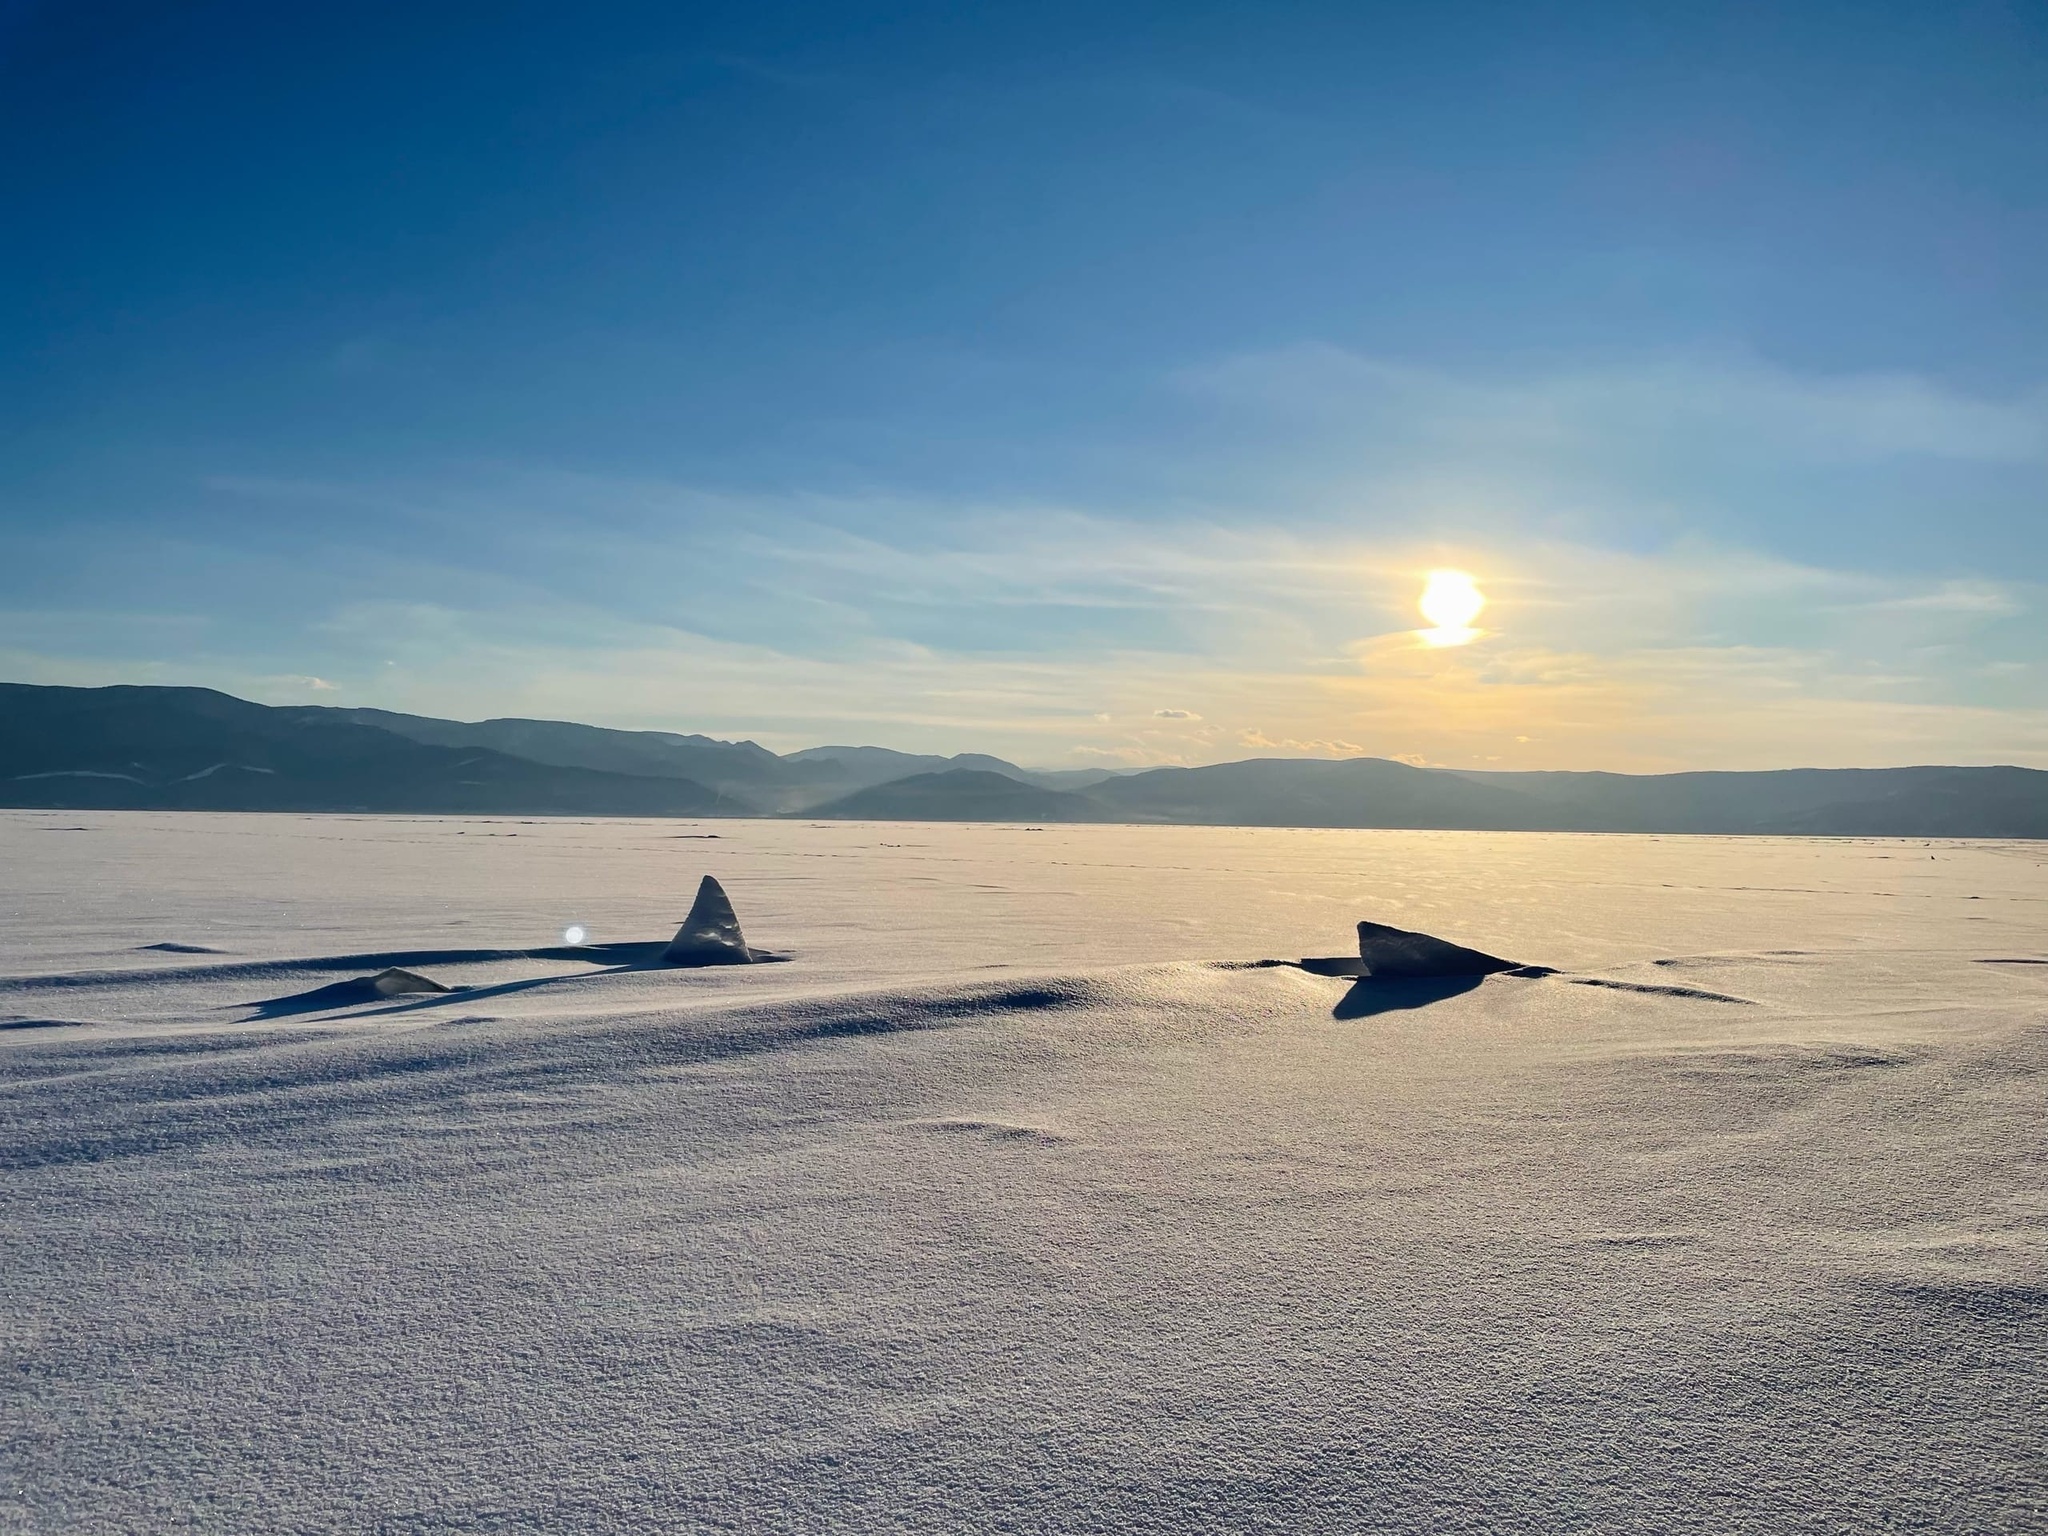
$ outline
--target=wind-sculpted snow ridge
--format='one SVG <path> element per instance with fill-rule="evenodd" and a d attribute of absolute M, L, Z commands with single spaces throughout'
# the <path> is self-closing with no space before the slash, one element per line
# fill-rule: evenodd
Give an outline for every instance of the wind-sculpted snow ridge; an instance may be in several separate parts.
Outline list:
<path fill-rule="evenodd" d="M 1652 996 L 1660 996 L 1745 1005 L 1751 1005 L 1751 999 L 1705 989 L 1678 985 L 1644 983 L 1604 977 L 1572 976 L 1561 978 L 1570 984 L 1611 989 Z"/>
<path fill-rule="evenodd" d="M 540 1021 L 488 1020 L 489 1032 L 436 1004 L 474 1005 L 474 996 L 393 997 L 394 1009 L 447 1028 L 391 1038 L 347 1025 L 365 1018 L 359 1013 L 317 1033 L 104 1038 L 44 1054 L 17 1050 L 8 1061 L 20 1084 L 0 1092 L 14 1119 L 0 1145 L 0 1168 L 105 1161 L 182 1146 L 241 1143 L 254 1131 L 246 1110 L 269 1100 L 283 1128 L 281 1151 L 320 1127 L 340 1127 L 438 1104 L 472 1103 L 566 1089 L 658 1081 L 671 1072 L 865 1038 L 984 1025 L 1016 1026 L 1056 1014 L 1140 1002 L 1170 1008 L 1190 967 L 1152 967 L 1107 975 L 938 985 L 755 1002 L 713 1002 L 684 1012 L 656 1004 L 622 1012 L 616 999 L 594 1011 L 551 1015 Z M 63 1083 L 62 1094 L 43 1103 L 21 1088 L 26 1082 Z"/>
<path fill-rule="evenodd" d="M 405 969 L 413 967 L 470 965 L 538 958 L 597 958 L 604 947 L 588 946 L 572 950 L 562 947 L 525 949 L 459 948 L 358 952 L 273 959 L 249 959 L 194 965 L 109 967 L 0 977 L 0 997 L 56 990 L 141 987 L 217 982 L 256 982 L 303 973 Z M 634 947 L 650 959 L 660 951 L 658 943 Z"/>

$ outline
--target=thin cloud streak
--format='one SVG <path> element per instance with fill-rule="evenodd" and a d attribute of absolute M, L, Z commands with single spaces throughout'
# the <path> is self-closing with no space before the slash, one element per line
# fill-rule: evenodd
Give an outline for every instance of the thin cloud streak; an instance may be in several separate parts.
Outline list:
<path fill-rule="evenodd" d="M 1353 425 L 1372 420 L 1440 448 L 1557 453 L 1600 445 L 1703 439 L 1739 441 L 1747 458 L 1762 454 L 1823 462 L 1885 461 L 1918 455 L 1994 463 L 2038 463 L 2048 459 L 2048 389 L 2034 389 L 2003 400 L 1968 396 L 1909 373 L 1806 375 L 1738 355 L 1664 358 L 1530 375 L 1467 376 L 1370 357 L 1320 343 L 1232 357 L 1181 373 L 1177 382 L 1192 395 L 1265 417 Z"/>

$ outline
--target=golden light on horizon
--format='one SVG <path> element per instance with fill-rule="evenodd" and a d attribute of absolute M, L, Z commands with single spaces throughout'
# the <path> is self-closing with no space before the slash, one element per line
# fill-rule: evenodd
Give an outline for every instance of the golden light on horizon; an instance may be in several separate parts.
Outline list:
<path fill-rule="evenodd" d="M 1470 626 L 1486 606 L 1486 599 L 1470 573 L 1452 569 L 1438 569 L 1428 572 L 1418 607 L 1432 627 L 1421 632 L 1424 642 L 1432 646 L 1449 646 L 1467 644 L 1481 633 Z"/>

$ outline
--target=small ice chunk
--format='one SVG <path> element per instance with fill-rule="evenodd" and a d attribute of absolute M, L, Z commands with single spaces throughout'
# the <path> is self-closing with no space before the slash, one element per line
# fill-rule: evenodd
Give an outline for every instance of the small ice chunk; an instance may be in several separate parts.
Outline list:
<path fill-rule="evenodd" d="M 368 988 L 380 997 L 387 997 L 418 993 L 449 993 L 452 988 L 414 972 L 395 967 L 389 968 L 366 980 Z"/>
<path fill-rule="evenodd" d="M 757 958 L 745 943 L 735 911 L 718 881 L 708 874 L 702 881 L 690 912 L 662 957 L 665 963 L 676 965 L 701 965 L 751 963 Z"/>

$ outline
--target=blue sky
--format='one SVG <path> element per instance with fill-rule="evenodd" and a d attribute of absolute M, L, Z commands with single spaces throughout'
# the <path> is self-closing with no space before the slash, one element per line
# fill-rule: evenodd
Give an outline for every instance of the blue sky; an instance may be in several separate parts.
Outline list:
<path fill-rule="evenodd" d="M 37 682 L 200 682 L 268 700 L 361 703 L 473 717 L 516 712 L 754 737 L 778 748 L 851 739 L 1071 765 L 1363 752 L 1459 766 L 1663 768 L 2048 758 L 2048 13 L 2033 5 L 1369 6 L 0 4 L 0 675 Z M 1418 646 L 1413 598 L 1436 566 L 1473 571 L 1491 601 L 1472 645 Z"/>

